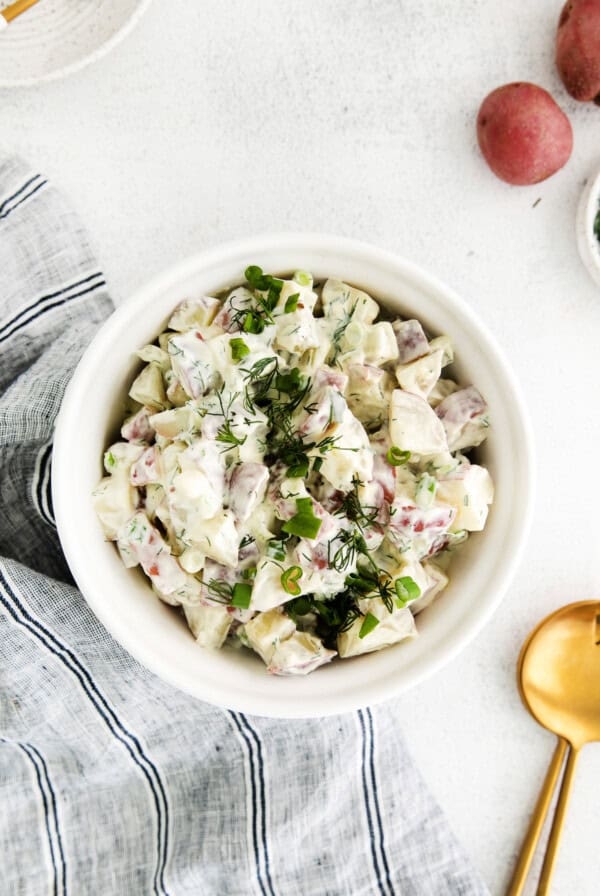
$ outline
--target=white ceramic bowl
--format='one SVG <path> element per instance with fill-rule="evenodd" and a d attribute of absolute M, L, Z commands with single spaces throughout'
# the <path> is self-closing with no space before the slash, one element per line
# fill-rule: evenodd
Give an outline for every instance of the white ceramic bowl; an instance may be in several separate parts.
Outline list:
<path fill-rule="evenodd" d="M 343 712 L 390 698 L 435 672 L 466 646 L 496 608 L 514 572 L 526 539 L 533 499 L 534 467 L 530 427 L 517 383 L 497 345 L 469 308 L 445 286 L 412 264 L 374 247 L 338 237 L 294 234 L 259 237 L 218 247 L 183 262 L 148 284 L 109 318 L 85 353 L 68 388 L 57 424 L 53 464 L 53 498 L 61 541 L 72 572 L 89 605 L 113 636 L 143 664 L 173 685 L 209 702 L 256 714 L 284 717 L 317 717 Z M 464 384 L 474 382 L 490 404 L 493 429 L 480 455 L 494 477 L 497 493 L 485 532 L 473 536 L 453 560 L 451 585 L 442 597 L 418 617 L 419 639 L 383 651 L 330 664 L 304 678 L 269 677 L 262 662 L 249 651 L 227 649 L 211 652 L 198 647 L 180 617 L 154 596 L 141 572 L 124 568 L 113 545 L 105 542 L 89 496 L 102 474 L 101 459 L 104 448 L 118 436 L 127 389 L 140 365 L 133 352 L 160 334 L 174 305 L 185 296 L 213 292 L 242 282 L 244 269 L 251 262 L 280 275 L 304 268 L 319 278 L 334 276 L 366 290 L 396 313 L 418 317 L 433 334 L 449 333 L 457 349 L 456 374 Z"/>
<path fill-rule="evenodd" d="M 0 87 L 30 86 L 69 75 L 100 59 L 126 37 L 141 18 L 152 0 L 63 0 L 44 0 L 12 21 L 8 26 L 0 28 Z M 2 18 L 0 26 L 5 25 Z"/>
<path fill-rule="evenodd" d="M 577 210 L 576 223 L 576 233 L 579 252 L 582 260 L 597 286 L 600 286 L 600 243 L 594 232 L 594 224 L 600 209 L 600 171 L 597 171 L 588 181 L 581 195 Z"/>

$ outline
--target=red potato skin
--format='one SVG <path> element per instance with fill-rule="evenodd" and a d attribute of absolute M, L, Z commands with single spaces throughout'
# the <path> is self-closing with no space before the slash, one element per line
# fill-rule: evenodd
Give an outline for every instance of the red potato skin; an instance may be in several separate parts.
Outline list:
<path fill-rule="evenodd" d="M 571 155 L 573 144 L 573 134 L 569 120 L 547 91 L 534 84 L 523 82 L 516 82 L 497 88 L 484 99 L 477 117 L 477 133 L 480 149 L 492 171 L 501 179 L 512 185 L 530 185 L 545 180 L 565 165 Z"/>
<path fill-rule="evenodd" d="M 561 78 L 569 94 L 578 101 L 595 101 L 600 103 L 600 0 L 568 0 L 563 7 L 558 24 L 556 44 L 556 63 Z"/>

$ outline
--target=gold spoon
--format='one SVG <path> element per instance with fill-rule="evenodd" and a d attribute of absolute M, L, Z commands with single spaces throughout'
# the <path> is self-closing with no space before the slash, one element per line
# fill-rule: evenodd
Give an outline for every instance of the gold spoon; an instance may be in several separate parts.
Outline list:
<path fill-rule="evenodd" d="M 600 601 L 584 601 L 563 607 L 542 621 L 529 636 L 521 651 L 518 664 L 518 681 L 521 697 L 526 707 L 540 724 L 559 736 L 559 741 L 536 805 L 507 896 L 517 896 L 521 893 L 567 750 L 567 760 L 536 896 L 548 894 L 579 750 L 587 743 L 600 740 Z"/>
<path fill-rule="evenodd" d="M 0 30 L 6 27 L 8 23 L 31 7 L 36 4 L 40 0 L 17 0 L 0 11 Z"/>

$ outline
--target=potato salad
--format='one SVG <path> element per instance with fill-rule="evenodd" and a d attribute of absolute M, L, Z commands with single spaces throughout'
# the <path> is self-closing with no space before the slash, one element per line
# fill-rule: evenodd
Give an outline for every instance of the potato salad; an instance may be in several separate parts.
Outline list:
<path fill-rule="evenodd" d="M 126 567 L 140 566 L 158 598 L 181 611 L 200 648 L 231 646 L 255 651 L 273 675 L 304 675 L 335 658 L 351 658 L 416 637 L 415 617 L 445 590 L 452 553 L 473 532 L 484 528 L 494 488 L 488 470 L 469 459 L 469 451 L 487 438 L 489 423 L 486 401 L 473 385 L 461 385 L 443 374 L 454 358 L 448 337 L 430 338 L 417 319 L 390 319 L 369 294 L 333 278 L 317 284 L 305 270 L 283 280 L 251 265 L 245 272 L 245 282 L 221 295 L 186 298 L 176 307 L 158 340 L 137 352 L 144 365 L 130 387 L 128 410 L 118 440 L 104 452 L 105 475 L 94 492 L 95 507 L 106 538 L 113 541 Z"/>

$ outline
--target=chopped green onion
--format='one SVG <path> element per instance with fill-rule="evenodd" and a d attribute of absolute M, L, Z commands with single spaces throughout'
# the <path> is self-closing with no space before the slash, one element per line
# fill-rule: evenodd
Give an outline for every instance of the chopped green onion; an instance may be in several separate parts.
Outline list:
<path fill-rule="evenodd" d="M 297 462 L 288 467 L 287 476 L 293 478 L 304 478 L 308 473 L 308 466 L 309 462 L 307 456 L 302 458 L 299 458 Z"/>
<path fill-rule="evenodd" d="M 380 620 L 376 616 L 369 612 L 368 612 L 365 617 L 359 632 L 359 638 L 362 639 L 375 629 L 379 624 Z"/>
<path fill-rule="evenodd" d="M 293 280 L 302 286 L 310 286 L 312 283 L 312 275 L 305 271 L 296 271 L 293 276 Z"/>
<path fill-rule="evenodd" d="M 406 464 L 410 458 L 412 452 L 408 451 L 404 451 L 395 446 L 391 446 L 387 451 L 386 458 L 389 464 L 393 466 L 398 466 Z"/>
<path fill-rule="evenodd" d="M 281 574 L 281 583 L 284 590 L 289 594 L 296 596 L 300 594 L 301 588 L 298 583 L 303 574 L 301 567 L 296 565 L 288 568 Z"/>
<path fill-rule="evenodd" d="M 242 338 L 234 338 L 230 340 L 230 347 L 233 361 L 239 361 L 249 354 L 250 350 Z"/>
<path fill-rule="evenodd" d="M 319 472 L 323 464 L 323 457 L 315 457 L 313 463 L 313 468 L 312 468 L 314 472 Z"/>
<path fill-rule="evenodd" d="M 252 585 L 241 583 L 234 584 L 232 595 L 231 606 L 243 609 L 248 609 L 250 605 L 252 590 Z"/>
<path fill-rule="evenodd" d="M 244 319 L 243 326 L 243 330 L 248 333 L 260 334 L 264 329 L 264 323 L 261 318 L 251 312 L 247 312 Z"/>
<path fill-rule="evenodd" d="M 311 497 L 305 497 L 301 498 L 296 498 L 296 505 L 298 512 L 305 513 L 312 512 L 313 503 Z"/>
<path fill-rule="evenodd" d="M 397 605 L 402 608 L 408 603 L 416 599 L 421 595 L 421 591 L 419 587 L 412 577 L 407 576 L 396 579 L 394 585 L 397 596 Z"/>
<path fill-rule="evenodd" d="M 112 452 L 108 451 L 105 453 L 104 460 L 105 467 L 109 470 L 116 466 L 116 460 Z"/>
<path fill-rule="evenodd" d="M 312 603 L 310 598 L 306 597 L 300 597 L 286 603 L 285 609 L 288 614 L 294 617 L 307 615 L 312 609 Z"/>
<path fill-rule="evenodd" d="M 268 289 L 269 284 L 268 279 L 263 273 L 262 268 L 256 265 L 251 265 L 246 268 L 245 273 L 246 280 L 253 289 L 261 291 Z"/>
<path fill-rule="evenodd" d="M 247 568 L 241 572 L 242 578 L 246 580 L 250 580 L 254 578 L 258 569 L 254 566 L 252 566 Z"/>
<path fill-rule="evenodd" d="M 277 373 L 275 379 L 275 386 L 280 392 L 289 393 L 299 390 L 304 384 L 304 379 L 299 369 L 295 367 L 286 373 Z"/>
<path fill-rule="evenodd" d="M 283 539 L 270 539 L 266 545 L 266 555 L 271 559 L 282 561 L 286 559 L 286 552 Z"/>
<path fill-rule="evenodd" d="M 289 313 L 296 311 L 300 295 L 297 292 L 296 294 L 289 296 L 285 303 L 284 312 Z"/>
<path fill-rule="evenodd" d="M 303 538 L 315 538 L 321 527 L 322 520 L 318 519 L 314 514 L 313 509 L 313 503 L 311 498 L 296 498 L 297 513 L 289 520 L 283 524 L 282 529 L 286 533 Z"/>

